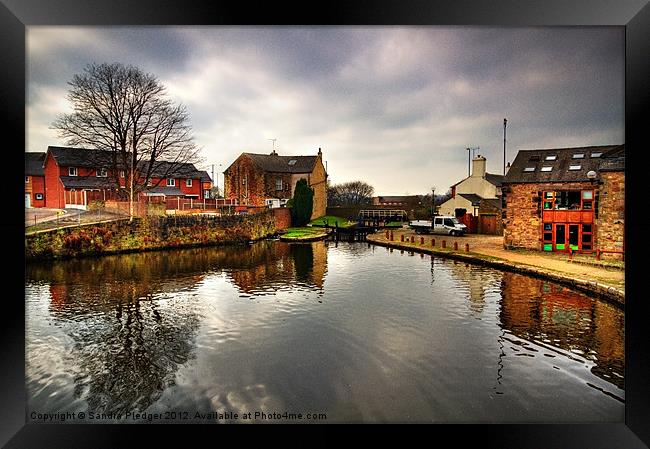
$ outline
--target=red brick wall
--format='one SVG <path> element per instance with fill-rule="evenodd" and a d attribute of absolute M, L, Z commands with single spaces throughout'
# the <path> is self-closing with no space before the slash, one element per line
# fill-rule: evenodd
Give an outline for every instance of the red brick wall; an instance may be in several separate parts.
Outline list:
<path fill-rule="evenodd" d="M 275 225 L 278 230 L 283 230 L 291 227 L 291 219 L 290 210 L 287 208 L 275 208 L 273 210 L 275 218 Z"/>
<path fill-rule="evenodd" d="M 31 176 L 32 185 L 31 202 L 32 207 L 45 207 L 45 176 Z M 36 200 L 36 194 L 39 193 L 43 195 L 44 200 Z"/>
<path fill-rule="evenodd" d="M 624 172 L 601 172 L 600 176 L 602 181 L 600 188 L 599 203 L 599 210 L 597 232 L 597 236 L 598 248 L 604 250 L 624 250 L 625 194 L 625 181 Z M 621 259 L 622 255 L 604 253 L 601 258 Z"/>
<path fill-rule="evenodd" d="M 45 179 L 45 206 L 49 208 L 64 208 L 65 204 L 63 192 L 63 186 L 60 181 L 60 177 L 62 169 L 58 166 L 49 152 L 48 152 L 46 156 L 44 169 Z M 67 177 L 67 168 L 65 168 L 65 174 Z"/>
<path fill-rule="evenodd" d="M 265 178 L 264 173 L 259 170 L 250 157 L 246 155 L 241 155 L 228 169 L 224 174 L 225 192 L 225 198 L 238 200 L 240 204 L 245 205 L 264 206 L 266 197 L 265 192 Z M 246 179 L 246 184 L 242 183 Z"/>

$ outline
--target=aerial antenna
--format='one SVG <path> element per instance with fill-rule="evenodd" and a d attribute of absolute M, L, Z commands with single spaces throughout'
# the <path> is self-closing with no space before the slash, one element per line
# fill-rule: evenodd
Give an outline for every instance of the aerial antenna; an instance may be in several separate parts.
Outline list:
<path fill-rule="evenodd" d="M 275 153 L 275 141 L 278 139 L 274 138 L 272 139 L 268 139 L 266 140 L 271 140 L 273 144 L 273 153 Z"/>

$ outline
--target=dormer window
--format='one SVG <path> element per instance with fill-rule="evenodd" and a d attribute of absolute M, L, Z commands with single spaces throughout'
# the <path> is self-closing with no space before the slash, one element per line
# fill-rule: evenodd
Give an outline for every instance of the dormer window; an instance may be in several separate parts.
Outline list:
<path fill-rule="evenodd" d="M 585 155 L 584 153 L 576 153 L 572 155 L 573 160 L 574 159 L 583 159 Z"/>
<path fill-rule="evenodd" d="M 186 187 L 192 187 L 192 180 L 191 178 L 187 178 L 186 181 Z"/>
<path fill-rule="evenodd" d="M 557 155 L 547 155 L 545 158 L 546 161 L 553 161 L 557 160 Z"/>
<path fill-rule="evenodd" d="M 173 178 L 167 178 L 167 183 L 165 184 L 169 187 L 174 187 L 175 185 L 175 179 Z"/>
<path fill-rule="evenodd" d="M 602 152 L 592 152 L 591 155 L 592 158 L 598 158 L 602 156 Z"/>
<path fill-rule="evenodd" d="M 529 157 L 529 161 L 538 161 L 540 160 L 540 156 L 538 155 L 532 155 Z"/>
<path fill-rule="evenodd" d="M 543 166 L 542 168 L 541 166 L 541 171 L 544 172 L 551 172 L 553 167 L 551 166 Z"/>
<path fill-rule="evenodd" d="M 579 170 L 581 169 L 581 165 L 579 164 L 575 164 L 577 165 L 571 165 L 569 166 L 569 170 Z"/>
<path fill-rule="evenodd" d="M 77 168 L 75 167 L 69 167 L 69 176 L 77 176 Z"/>
<path fill-rule="evenodd" d="M 296 164 L 297 162 L 297 160 L 293 159 L 291 160 L 289 160 L 288 165 L 292 166 Z"/>
<path fill-rule="evenodd" d="M 526 172 L 533 172 L 535 171 L 535 167 L 525 167 L 523 171 Z"/>
<path fill-rule="evenodd" d="M 98 177 L 107 177 L 107 169 L 103 167 L 99 169 L 98 168 L 96 175 Z"/>

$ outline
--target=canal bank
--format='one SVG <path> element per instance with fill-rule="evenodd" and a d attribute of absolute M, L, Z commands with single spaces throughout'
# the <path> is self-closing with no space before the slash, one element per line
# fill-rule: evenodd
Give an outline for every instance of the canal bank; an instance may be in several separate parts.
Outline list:
<path fill-rule="evenodd" d="M 27 261 L 59 259 L 167 249 L 225 245 L 246 243 L 276 235 L 280 227 L 277 222 L 277 216 L 271 211 L 252 215 L 239 215 L 215 217 L 194 215 L 135 218 L 131 221 L 127 219 L 114 221 L 107 223 L 97 223 L 37 232 L 25 235 L 25 253 Z"/>
<path fill-rule="evenodd" d="M 584 292 L 594 294 L 620 305 L 625 304 L 625 291 L 624 286 L 625 270 L 604 262 L 599 265 L 575 262 L 561 259 L 557 254 L 536 253 L 529 251 L 505 250 L 502 245 L 502 236 L 477 236 L 453 237 L 442 235 L 421 236 L 410 230 L 393 231 L 393 240 L 388 239 L 384 231 L 367 236 L 367 241 L 379 245 L 397 249 L 437 255 L 449 258 L 487 266 L 506 271 L 510 271 L 547 279 Z M 469 251 L 466 250 L 465 244 L 469 244 Z"/>

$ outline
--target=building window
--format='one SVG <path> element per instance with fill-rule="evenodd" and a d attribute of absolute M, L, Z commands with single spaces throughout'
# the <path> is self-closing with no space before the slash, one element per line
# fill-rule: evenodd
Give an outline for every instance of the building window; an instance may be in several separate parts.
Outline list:
<path fill-rule="evenodd" d="M 546 161 L 555 161 L 557 159 L 557 155 L 547 155 L 545 158 Z"/>
<path fill-rule="evenodd" d="M 173 178 L 167 178 L 167 183 L 166 185 L 171 187 L 175 186 L 175 179 Z"/>
<path fill-rule="evenodd" d="M 192 187 L 192 179 L 188 178 L 186 180 L 186 187 Z"/>
<path fill-rule="evenodd" d="M 107 177 L 107 169 L 102 167 L 103 168 L 98 169 L 96 175 L 98 177 Z"/>
<path fill-rule="evenodd" d="M 602 152 L 592 152 L 591 155 L 592 158 L 598 158 L 602 156 Z"/>
<path fill-rule="evenodd" d="M 533 172 L 535 171 L 535 167 L 525 167 L 523 171 L 526 172 Z"/>
<path fill-rule="evenodd" d="M 25 176 L 25 183 L 29 183 L 30 179 L 29 176 Z"/>
<path fill-rule="evenodd" d="M 582 224 L 582 251 L 591 251 L 593 246 L 593 229 L 591 224 Z"/>
<path fill-rule="evenodd" d="M 539 161 L 540 159 L 540 155 L 533 155 L 529 157 L 529 161 Z"/>
<path fill-rule="evenodd" d="M 569 166 L 569 170 L 574 170 L 572 171 L 579 170 L 581 169 L 581 165 L 579 164 L 575 165 L 571 165 Z"/>
<path fill-rule="evenodd" d="M 575 159 L 583 159 L 585 155 L 583 154 L 585 153 L 576 153 L 572 155 L 572 158 Z"/>
<path fill-rule="evenodd" d="M 594 192 L 591 190 L 585 191 L 547 191 L 543 193 L 543 210 L 593 210 L 593 196 Z"/>
<path fill-rule="evenodd" d="M 283 187 L 282 179 L 276 179 L 276 190 L 282 191 Z"/>
<path fill-rule="evenodd" d="M 296 164 L 297 162 L 297 160 L 293 159 L 289 161 L 288 164 L 288 165 L 292 166 Z"/>
<path fill-rule="evenodd" d="M 543 166 L 542 168 L 541 166 L 541 171 L 544 172 L 548 172 L 552 171 L 553 166 Z"/>
<path fill-rule="evenodd" d="M 75 167 L 69 167 L 69 176 L 77 176 L 77 168 Z"/>
<path fill-rule="evenodd" d="M 120 170 L 119 174 L 120 178 L 125 178 L 125 172 L 124 170 Z"/>
<path fill-rule="evenodd" d="M 35 195 L 35 199 L 38 200 L 43 200 L 43 194 L 41 193 L 36 193 Z"/>

